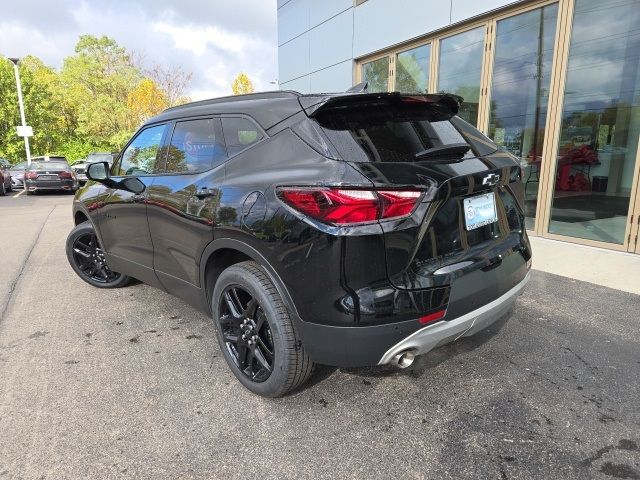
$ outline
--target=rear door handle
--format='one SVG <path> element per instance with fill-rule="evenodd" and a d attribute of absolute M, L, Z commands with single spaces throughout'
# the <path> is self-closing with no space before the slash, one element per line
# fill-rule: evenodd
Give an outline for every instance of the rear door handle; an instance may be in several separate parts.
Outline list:
<path fill-rule="evenodd" d="M 210 189 L 206 187 L 197 190 L 194 195 L 198 198 L 201 199 L 205 199 L 203 198 L 214 196 L 216 191 L 215 189 Z"/>

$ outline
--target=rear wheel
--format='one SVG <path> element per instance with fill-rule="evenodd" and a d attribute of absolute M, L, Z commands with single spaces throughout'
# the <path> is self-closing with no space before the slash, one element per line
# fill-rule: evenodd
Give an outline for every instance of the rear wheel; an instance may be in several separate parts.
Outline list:
<path fill-rule="evenodd" d="M 86 282 L 96 287 L 103 288 L 115 288 L 124 286 L 129 283 L 130 279 L 129 277 L 120 273 L 112 271 L 106 263 L 105 257 L 93 227 L 89 222 L 85 222 L 76 226 L 68 236 L 66 244 L 66 252 L 69 263 L 78 276 Z"/>
<path fill-rule="evenodd" d="M 277 290 L 264 270 L 254 261 L 247 261 L 232 266 L 223 271 L 217 280 L 212 297 L 212 310 L 216 324 L 218 340 L 225 359 L 236 377 L 247 388 L 257 394 L 268 397 L 279 397 L 298 387 L 308 380 L 313 370 L 313 364 L 299 341 L 295 327 Z"/>

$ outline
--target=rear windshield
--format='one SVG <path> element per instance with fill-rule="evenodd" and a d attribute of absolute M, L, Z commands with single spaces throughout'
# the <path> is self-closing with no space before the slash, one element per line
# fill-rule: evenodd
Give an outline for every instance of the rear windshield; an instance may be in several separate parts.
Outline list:
<path fill-rule="evenodd" d="M 456 127 L 459 118 L 443 119 L 441 115 L 435 116 L 426 108 L 405 108 L 378 105 L 374 107 L 363 107 L 332 111 L 317 117 L 326 135 L 343 159 L 358 162 L 415 162 L 417 154 L 429 149 L 450 145 L 467 143 L 472 147 L 462 158 L 471 158 L 478 155 L 474 143 L 468 135 Z M 479 131 L 478 136 L 485 137 Z M 488 153 L 486 148 L 482 154 Z"/>
<path fill-rule="evenodd" d="M 31 170 L 70 170 L 69 164 L 65 162 L 55 161 L 35 161 L 31 163 L 30 171 Z"/>

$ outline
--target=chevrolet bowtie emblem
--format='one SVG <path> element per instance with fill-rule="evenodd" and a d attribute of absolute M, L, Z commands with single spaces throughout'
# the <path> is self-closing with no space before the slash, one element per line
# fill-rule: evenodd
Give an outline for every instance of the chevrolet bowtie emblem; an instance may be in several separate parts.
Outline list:
<path fill-rule="evenodd" d="M 482 185 L 490 186 L 494 186 L 498 184 L 500 180 L 500 176 L 497 174 L 489 174 L 483 178 Z"/>

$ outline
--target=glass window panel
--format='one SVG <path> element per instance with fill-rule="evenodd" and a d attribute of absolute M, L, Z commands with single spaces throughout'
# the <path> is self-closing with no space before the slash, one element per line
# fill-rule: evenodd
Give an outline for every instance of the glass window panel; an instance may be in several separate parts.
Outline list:
<path fill-rule="evenodd" d="M 413 93 L 426 93 L 428 88 L 430 57 L 430 45 L 428 44 L 416 48 L 399 53 L 397 56 L 395 72 L 395 90 L 400 92 Z"/>
<path fill-rule="evenodd" d="M 565 91 L 549 231 L 558 234 L 619 244 L 623 244 L 630 203 L 630 195 L 640 132 L 640 11 L 637 0 L 576 0 Z"/>
<path fill-rule="evenodd" d="M 227 158 L 220 126 L 220 120 L 209 118 L 184 121 L 176 123 L 168 150 L 165 172 L 201 172 L 220 164 Z"/>
<path fill-rule="evenodd" d="M 440 43 L 439 74 L 438 79 L 438 91 L 456 94 L 464 98 L 464 102 L 459 112 L 459 116 L 477 127 L 479 98 L 484 46 L 484 37 L 485 31 L 484 27 L 480 27 L 443 39 Z"/>
<path fill-rule="evenodd" d="M 383 58 L 362 64 L 362 82 L 367 81 L 368 83 L 368 92 L 372 93 L 388 91 L 389 71 L 389 57 L 383 57 Z"/>
<path fill-rule="evenodd" d="M 245 118 L 237 117 L 226 117 L 222 119 L 223 129 L 227 148 L 229 155 L 233 155 L 245 149 L 261 140 L 263 136 L 258 127 L 252 122 Z"/>
<path fill-rule="evenodd" d="M 143 129 L 129 145 L 122 155 L 119 165 L 115 170 L 115 174 L 119 176 L 128 175 L 142 175 L 156 173 L 156 159 L 160 146 L 166 125 L 158 125 Z"/>
<path fill-rule="evenodd" d="M 496 32 L 496 42 L 491 89 L 490 114 L 488 134 L 495 142 L 519 158 L 524 169 L 525 192 L 526 196 L 525 209 L 527 229 L 534 228 L 539 183 L 542 159 L 541 154 L 544 140 L 550 80 L 553 58 L 558 6 L 554 4 L 505 19 L 498 22 Z"/>

